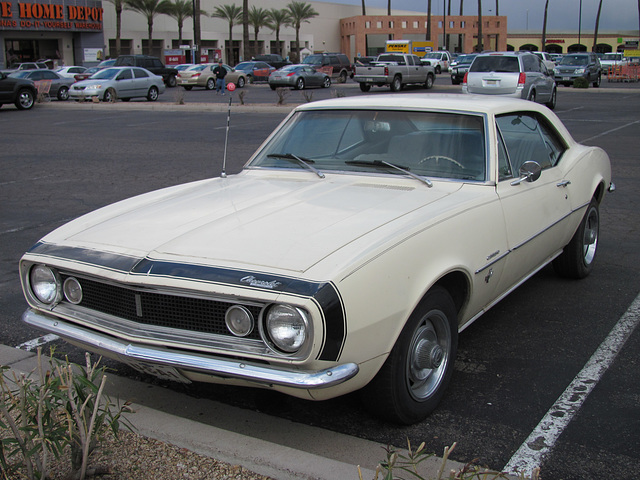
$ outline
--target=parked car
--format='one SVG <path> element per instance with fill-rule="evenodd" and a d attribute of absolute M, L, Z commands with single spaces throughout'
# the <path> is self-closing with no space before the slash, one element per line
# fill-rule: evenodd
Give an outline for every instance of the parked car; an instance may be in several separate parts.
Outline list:
<path fill-rule="evenodd" d="M 428 64 L 434 67 L 436 75 L 443 72 L 447 72 L 449 69 L 449 65 L 451 62 L 451 54 L 447 51 L 434 51 L 428 52 L 422 57 L 422 62 L 428 62 Z"/>
<path fill-rule="evenodd" d="M 84 80 L 89 78 L 94 74 L 103 69 L 107 67 L 103 67 L 95 66 L 96 67 L 91 67 L 87 68 L 84 72 L 75 74 L 74 77 L 75 80 L 78 81 Z"/>
<path fill-rule="evenodd" d="M 262 55 L 258 55 L 251 59 L 254 61 L 260 61 L 265 62 L 277 69 L 279 69 L 285 66 L 293 64 L 288 60 L 283 58 L 280 54 L 264 54 Z"/>
<path fill-rule="evenodd" d="M 32 108 L 37 97 L 37 90 L 32 80 L 10 77 L 5 72 L 0 72 L 0 108 L 3 104 L 12 103 L 20 110 L 26 110 Z"/>
<path fill-rule="evenodd" d="M 64 66 L 54 70 L 58 74 L 63 77 L 75 79 L 75 75 L 85 72 L 88 68 L 81 66 Z"/>
<path fill-rule="evenodd" d="M 276 70 L 274 67 L 264 62 L 258 61 L 249 61 L 245 62 L 241 62 L 233 68 L 235 71 L 244 73 L 250 84 L 256 81 L 268 81 L 270 73 Z"/>
<path fill-rule="evenodd" d="M 43 81 L 51 81 L 48 94 L 50 97 L 54 97 L 61 101 L 66 101 L 69 97 L 69 90 L 71 85 L 75 82 L 75 78 L 68 78 L 60 75 L 52 70 L 46 69 L 47 70 L 40 69 L 36 70 L 24 70 L 13 73 L 10 76 L 17 78 L 21 78 L 31 80 L 37 85 L 36 82 Z"/>
<path fill-rule="evenodd" d="M 226 84 L 233 83 L 239 88 L 243 88 L 248 82 L 248 78 L 244 71 L 237 70 L 224 63 L 223 66 L 227 71 L 227 75 L 226 73 L 225 80 Z"/>
<path fill-rule="evenodd" d="M 553 75 L 548 70 L 540 58 L 530 52 L 495 52 L 477 55 L 463 79 L 462 92 L 470 94 L 502 95 L 525 99 L 545 104 L 551 109 L 555 108 L 557 91 Z"/>
<path fill-rule="evenodd" d="M 116 60 L 117 59 L 108 59 L 100 62 L 97 66 L 101 68 L 107 68 L 105 67 L 115 66 Z"/>
<path fill-rule="evenodd" d="M 200 180 L 137 196 L 88 214 L 49 233 L 24 254 L 18 268 L 28 307 L 22 318 L 27 324 L 159 377 L 182 382 L 203 381 L 269 389 L 312 400 L 324 400 L 361 389 L 366 408 L 392 421 L 407 425 L 422 420 L 437 406 L 453 373 L 459 334 L 502 298 L 550 262 L 561 276 L 580 279 L 593 272 L 599 243 L 600 205 L 611 186 L 610 160 L 601 148 L 577 144 L 555 114 L 542 105 L 517 99 L 486 96 L 403 94 L 350 97 L 307 103 L 295 108 L 238 174 Z"/>
<path fill-rule="evenodd" d="M 328 88 L 331 84 L 331 78 L 326 72 L 318 71 L 309 65 L 297 64 L 293 64 L 282 68 L 271 73 L 269 80 L 269 85 L 273 91 L 278 87 L 289 87 L 300 90 L 310 87 L 317 87 Z"/>
<path fill-rule="evenodd" d="M 207 90 L 211 90 L 215 89 L 216 83 L 216 77 L 213 72 L 213 68 L 217 65 L 213 63 L 204 63 L 202 64 L 192 65 L 178 71 L 177 80 L 177 85 L 182 87 L 186 90 L 190 90 L 194 87 L 203 87 Z"/>
<path fill-rule="evenodd" d="M 29 70 L 44 69 L 48 69 L 46 63 L 42 62 L 24 62 L 22 63 L 15 63 L 10 66 L 9 70 Z"/>
<path fill-rule="evenodd" d="M 627 58 L 626 60 L 623 53 L 606 53 L 600 58 L 599 58 L 601 66 L 603 73 L 607 73 L 610 67 L 621 65 L 625 65 L 629 63 Z"/>
<path fill-rule="evenodd" d="M 174 68 L 170 66 L 165 66 L 159 58 L 153 56 L 143 55 L 120 55 L 114 62 L 113 66 L 130 66 L 141 67 L 154 74 L 162 77 L 166 86 L 171 88 L 177 86 L 177 77 L 178 71 Z"/>
<path fill-rule="evenodd" d="M 552 72 L 555 67 L 555 63 L 550 53 L 538 51 L 534 51 L 530 53 L 532 53 L 540 58 L 550 72 Z"/>
<path fill-rule="evenodd" d="M 567 86 L 572 85 L 575 79 L 580 77 L 584 78 L 595 87 L 599 87 L 601 83 L 602 69 L 599 59 L 595 53 L 591 52 L 587 53 L 571 53 L 565 54 L 554 70 L 555 82 Z"/>
<path fill-rule="evenodd" d="M 457 85 L 461 84 L 464 78 L 464 76 L 468 70 L 473 60 L 478 54 L 464 54 L 458 56 L 450 65 L 451 78 L 452 84 Z"/>
<path fill-rule="evenodd" d="M 301 63 L 312 66 L 317 70 L 321 70 L 330 75 L 331 79 L 337 79 L 338 83 L 345 83 L 348 78 L 352 78 L 354 74 L 354 68 L 346 54 L 338 53 L 319 53 L 308 55 Z"/>
<path fill-rule="evenodd" d="M 70 98 L 77 100 L 83 100 L 95 97 L 106 102 L 110 102 L 120 99 L 126 101 L 136 97 L 145 97 L 150 101 L 155 101 L 165 90 L 165 85 L 161 76 L 155 75 L 146 69 L 138 67 L 108 67 L 96 73 L 89 79 L 74 83 L 71 88 L 69 94 Z"/>

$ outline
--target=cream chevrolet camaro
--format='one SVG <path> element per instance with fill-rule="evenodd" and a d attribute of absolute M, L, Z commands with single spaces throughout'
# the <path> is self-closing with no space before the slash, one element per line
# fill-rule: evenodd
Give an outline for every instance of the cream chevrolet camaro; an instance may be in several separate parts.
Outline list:
<path fill-rule="evenodd" d="M 64 225 L 37 242 L 20 260 L 20 276 L 29 308 L 22 317 L 25 322 L 81 346 L 161 377 L 183 382 L 200 381 L 269 388 L 306 399 L 323 400 L 361 389 L 369 410 L 403 425 L 423 420 L 437 405 L 451 377 L 459 333 L 505 296 L 550 262 L 563 277 L 583 278 L 592 270 L 599 239 L 599 204 L 612 186 L 609 159 L 600 148 L 577 144 L 557 117 L 546 107 L 522 100 L 477 96 L 410 94 L 406 95 L 343 98 L 305 104 L 295 109 L 258 149 L 241 173 L 167 188 L 110 205 Z"/>

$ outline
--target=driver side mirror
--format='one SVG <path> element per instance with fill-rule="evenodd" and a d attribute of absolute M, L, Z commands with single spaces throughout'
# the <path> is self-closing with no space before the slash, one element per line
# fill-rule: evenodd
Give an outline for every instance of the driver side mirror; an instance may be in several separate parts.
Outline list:
<path fill-rule="evenodd" d="M 526 161 L 521 165 L 519 172 L 519 178 L 510 183 L 513 185 L 518 185 L 524 181 L 530 182 L 534 182 L 540 178 L 541 174 L 542 168 L 538 162 L 532 161 Z"/>

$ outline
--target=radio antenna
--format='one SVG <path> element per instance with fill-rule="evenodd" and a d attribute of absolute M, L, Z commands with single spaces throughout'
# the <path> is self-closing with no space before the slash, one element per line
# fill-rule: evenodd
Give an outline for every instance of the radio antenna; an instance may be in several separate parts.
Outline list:
<path fill-rule="evenodd" d="M 223 178 L 227 178 L 226 169 L 227 147 L 230 124 L 230 113 L 232 98 L 230 93 L 229 99 L 228 110 L 226 130 L 225 137 L 224 149 L 223 162 L 221 176 Z"/>

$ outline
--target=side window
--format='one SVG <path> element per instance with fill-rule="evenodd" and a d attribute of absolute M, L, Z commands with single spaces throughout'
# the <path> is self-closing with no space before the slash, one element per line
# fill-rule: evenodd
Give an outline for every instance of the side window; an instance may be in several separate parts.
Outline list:
<path fill-rule="evenodd" d="M 49 79 L 56 80 L 60 78 L 56 75 L 56 74 L 51 71 L 47 70 L 43 70 L 41 73 L 43 79 Z"/>
<path fill-rule="evenodd" d="M 119 74 L 118 75 L 116 79 L 117 80 L 131 79 L 132 77 L 131 69 L 125 69 Z"/>
<path fill-rule="evenodd" d="M 135 78 L 147 78 L 148 76 L 148 75 L 144 70 L 138 69 L 134 69 L 134 74 Z"/>
<path fill-rule="evenodd" d="M 559 136 L 543 118 L 532 112 L 521 112 L 501 116 L 497 118 L 497 126 L 506 148 L 506 158 L 509 164 L 504 168 L 500 166 L 500 176 L 509 171 L 508 166 L 512 175 L 517 175 L 523 163 L 527 161 L 535 161 L 544 169 L 551 168 L 557 164 L 566 148 L 562 143 Z"/>

